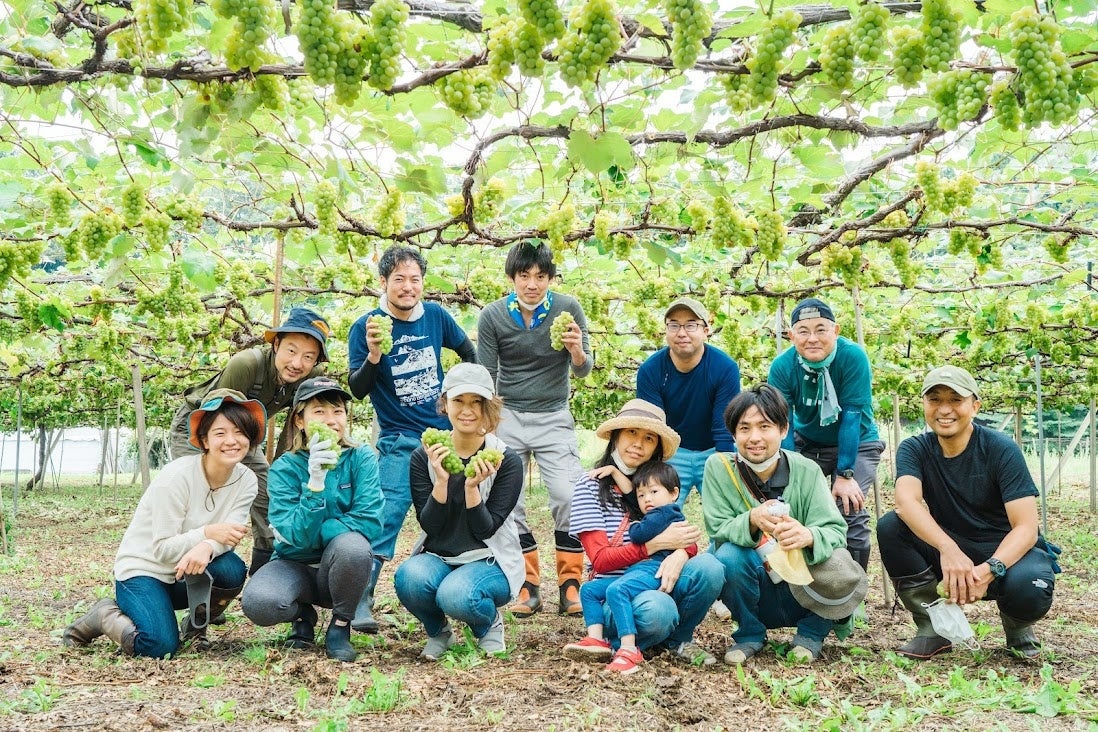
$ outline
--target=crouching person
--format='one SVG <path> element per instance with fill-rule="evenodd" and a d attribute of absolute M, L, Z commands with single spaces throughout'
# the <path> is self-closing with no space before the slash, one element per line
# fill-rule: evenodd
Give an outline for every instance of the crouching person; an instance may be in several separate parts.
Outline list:
<path fill-rule="evenodd" d="M 879 519 L 877 533 L 883 564 L 904 606 L 911 612 L 917 626 L 916 637 L 899 647 L 898 654 L 921 660 L 951 650 L 951 642 L 935 633 L 925 605 L 938 600 L 937 585 L 941 580 L 950 600 L 961 605 L 984 599 L 996 600 L 1005 632 L 1007 649 L 1027 658 L 1039 656 L 1041 646 L 1031 626 L 1047 614 L 1052 604 L 1058 549 L 1046 543 L 1038 530 L 1037 490 L 1019 447 L 1005 435 L 973 423 L 981 405 L 976 380 L 964 369 L 948 366 L 932 370 L 923 381 L 922 397 L 925 420 L 931 431 L 903 440 L 897 451 L 896 509 Z"/>
<path fill-rule="evenodd" d="M 294 431 L 291 449 L 272 464 L 268 488 L 270 496 L 269 517 L 275 534 L 274 559 L 255 574 L 242 595 L 242 605 L 246 616 L 261 627 L 291 621 L 292 629 L 286 645 L 296 648 L 314 647 L 318 616 L 314 605 L 333 609 L 332 618 L 324 636 L 327 657 L 349 663 L 358 656 L 350 641 L 350 620 L 369 580 L 373 562 L 372 543 L 380 533 L 383 504 L 376 457 L 370 446 L 356 446 L 350 439 L 348 408 L 352 397 L 332 379 L 318 376 L 299 385 L 291 414 Z"/>
<path fill-rule="evenodd" d="M 248 567 L 233 551 L 247 532 L 246 522 L 258 488 L 256 475 L 242 463 L 252 446 L 259 443 L 265 426 L 265 412 L 261 404 L 232 389 L 213 390 L 189 418 L 190 443 L 202 452 L 182 457 L 165 466 L 144 492 L 117 552 L 114 566 L 116 598 L 99 600 L 87 614 L 65 629 L 61 638 L 66 646 L 82 646 L 105 634 L 128 655 L 163 658 L 176 653 L 182 640 L 204 640 L 208 619 L 221 613 L 241 591 Z M 175 611 L 192 608 L 178 627 Z"/>
<path fill-rule="evenodd" d="M 867 578 L 845 547 L 847 526 L 834 501 L 826 479 L 815 462 L 796 453 L 779 448 L 789 429 L 789 409 L 781 392 L 766 383 L 740 393 L 728 404 L 723 417 L 736 445 L 737 453 L 717 453 L 706 460 L 702 501 L 706 529 L 726 574 L 721 598 L 739 625 L 723 659 L 729 664 L 743 664 L 765 646 L 768 628 L 796 627 L 789 658 L 807 664 L 819 658 L 824 640 L 839 620 L 849 624 L 849 616 L 866 595 Z M 768 537 L 774 548 L 766 564 L 756 546 Z"/>

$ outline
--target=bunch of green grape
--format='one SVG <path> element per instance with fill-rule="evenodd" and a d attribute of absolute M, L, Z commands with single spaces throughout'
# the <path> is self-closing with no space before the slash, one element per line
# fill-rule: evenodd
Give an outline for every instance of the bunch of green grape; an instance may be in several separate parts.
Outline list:
<path fill-rule="evenodd" d="M 338 231 L 338 188 L 328 180 L 322 180 L 318 185 L 314 194 L 319 234 L 327 236 L 333 236 Z"/>
<path fill-rule="evenodd" d="M 635 243 L 635 239 L 633 235 L 627 232 L 619 232 L 611 235 L 610 242 L 610 249 L 619 259 L 624 260 L 628 259 L 632 254 Z"/>
<path fill-rule="evenodd" d="M 518 5 L 523 18 L 534 27 L 542 38 L 551 40 L 561 37 L 565 32 L 565 26 L 562 13 L 555 0 L 519 0 Z"/>
<path fill-rule="evenodd" d="M 671 57 L 674 67 L 681 70 L 693 67 L 702 50 L 704 40 L 712 30 L 712 17 L 707 7 L 699 0 L 664 0 L 667 14 L 672 27 L 671 46 Z"/>
<path fill-rule="evenodd" d="M 933 210 L 942 210 L 944 203 L 940 177 L 937 166 L 928 161 L 923 160 L 916 162 L 915 173 L 915 182 L 922 191 L 924 199 L 928 207 Z"/>
<path fill-rule="evenodd" d="M 899 26 L 894 28 L 890 34 L 893 58 L 893 72 L 899 82 L 906 87 L 912 87 L 919 83 L 923 76 L 926 53 L 926 48 L 921 30 L 905 26 Z"/>
<path fill-rule="evenodd" d="M 371 50 L 375 43 L 372 30 L 347 13 L 337 13 L 335 34 L 338 39 L 339 50 L 336 55 L 334 89 L 336 103 L 345 106 L 351 106 L 356 102 L 360 94 L 363 80 L 371 61 Z"/>
<path fill-rule="evenodd" d="M 373 314 L 368 317 L 367 324 L 376 324 L 379 329 L 380 340 L 378 345 L 380 352 L 384 355 L 390 353 L 393 347 L 393 338 L 392 334 L 393 322 L 392 318 L 383 314 Z"/>
<path fill-rule="evenodd" d="M 720 285 L 715 282 L 711 282 L 706 285 L 702 300 L 703 305 L 712 313 L 716 313 L 721 309 L 722 295 L 722 291 Z"/>
<path fill-rule="evenodd" d="M 63 228 L 71 225 L 70 205 L 72 201 L 72 195 L 64 184 L 57 182 L 52 182 L 46 188 L 45 193 L 47 214 L 46 219 L 47 223 L 56 228 Z"/>
<path fill-rule="evenodd" d="M 464 217 L 465 213 L 465 197 L 461 194 L 454 194 L 447 197 L 445 201 L 449 215 L 454 218 Z"/>
<path fill-rule="evenodd" d="M 1061 235 L 1049 235 L 1043 241 L 1043 246 L 1054 262 L 1061 263 L 1066 263 L 1069 258 L 1069 253 L 1071 240 L 1069 237 Z"/>
<path fill-rule="evenodd" d="M 754 101 L 748 85 L 749 77 L 743 74 L 730 73 L 721 75 L 720 80 L 725 92 L 726 101 L 733 112 L 743 112 L 751 108 Z M 776 88 L 777 79 L 775 75 L 774 82 Z"/>
<path fill-rule="evenodd" d="M 441 430 L 434 428 L 429 428 L 422 433 L 421 440 L 425 446 L 430 447 L 436 444 L 441 444 L 449 449 L 449 453 L 442 461 L 442 468 L 452 476 L 463 472 L 464 464 L 455 451 L 451 430 Z"/>
<path fill-rule="evenodd" d="M 592 231 L 593 238 L 600 242 L 609 243 L 610 235 L 614 222 L 614 217 L 608 210 L 602 209 L 596 213 L 593 220 Z"/>
<path fill-rule="evenodd" d="M 126 226 L 133 227 L 139 223 L 145 211 L 146 205 L 146 198 L 145 200 L 146 189 L 139 183 L 133 182 L 123 190 L 121 204 L 123 216 Z"/>
<path fill-rule="evenodd" d="M 518 27 L 513 38 L 513 44 L 515 52 L 515 60 L 522 75 L 533 78 L 540 77 L 544 72 L 545 61 L 542 55 L 546 43 L 537 26 L 524 20 Z"/>
<path fill-rule="evenodd" d="M 924 66 L 934 72 L 949 71 L 951 61 L 960 53 L 960 14 L 954 9 L 952 0 L 923 0 L 922 5 L 921 32 L 925 42 L 925 55 Z"/>
<path fill-rule="evenodd" d="M 488 30 L 487 51 L 487 64 L 490 75 L 498 81 L 503 81 L 510 75 L 511 69 L 516 60 L 515 38 L 522 19 L 511 16 L 501 16 Z"/>
<path fill-rule="evenodd" d="M 226 41 L 226 65 L 233 70 L 248 69 L 253 72 L 257 71 L 264 61 L 263 46 L 273 34 L 273 27 L 277 15 L 274 0 L 212 0 L 211 7 L 217 15 L 226 20 L 235 21 Z"/>
<path fill-rule="evenodd" d="M 104 252 L 111 239 L 122 231 L 124 223 L 122 217 L 108 207 L 99 212 L 91 212 L 84 215 L 79 222 L 75 231 L 80 248 L 88 259 L 93 261 L 99 259 Z"/>
<path fill-rule="evenodd" d="M 622 41 L 621 27 L 613 0 L 587 0 L 572 11 L 568 31 L 560 42 L 558 59 L 561 77 L 569 85 L 577 87 L 595 79 L 599 72 L 619 49 Z"/>
<path fill-rule="evenodd" d="M 589 324 L 593 321 L 600 321 L 608 317 L 608 304 L 603 291 L 598 288 L 590 288 L 584 287 L 577 290 L 574 294 L 584 312 L 586 318 Z"/>
<path fill-rule="evenodd" d="M 479 451 L 470 459 L 470 463 L 466 466 L 464 472 L 465 476 L 470 478 L 475 477 L 476 473 L 475 461 L 482 460 L 498 468 L 504 458 L 503 453 L 497 450 L 485 448 Z"/>
<path fill-rule="evenodd" d="M 882 55 L 886 40 L 888 23 L 890 19 L 890 11 L 875 2 L 868 2 L 860 6 L 853 19 L 853 32 L 856 56 L 868 62 L 874 62 Z"/>
<path fill-rule="evenodd" d="M 941 184 L 941 212 L 948 214 L 960 209 L 966 209 L 971 206 L 978 183 L 975 177 L 966 172 L 962 174 L 955 179 Z"/>
<path fill-rule="evenodd" d="M 560 351 L 565 349 L 565 345 L 563 341 L 564 334 L 568 332 L 571 325 L 576 322 L 570 311 L 563 311 L 555 317 L 550 326 L 550 344 L 553 349 Z"/>
<path fill-rule="evenodd" d="M 342 450 L 340 436 L 338 432 L 322 421 L 314 420 L 308 422 L 305 427 L 305 431 L 307 439 L 311 443 L 315 435 L 319 442 L 329 442 L 328 449 L 334 451 L 335 455 L 334 461 L 320 466 L 327 471 L 335 468 Z"/>
<path fill-rule="evenodd" d="M 25 277 L 30 271 L 32 267 L 38 263 L 45 246 L 44 242 L 16 242 L 0 240 L 0 288 L 4 288 L 12 278 Z"/>
<path fill-rule="evenodd" d="M 201 225 L 204 215 L 204 209 L 201 203 L 191 197 L 179 195 L 172 198 L 164 205 L 163 211 L 174 219 L 181 220 L 188 231 L 197 232 Z"/>
<path fill-rule="evenodd" d="M 482 267 L 473 268 L 467 279 L 466 286 L 476 299 L 481 303 L 487 303 L 497 300 L 503 296 L 507 289 L 496 268 Z"/>
<path fill-rule="evenodd" d="M 547 241 L 554 253 L 562 252 L 566 242 L 566 236 L 572 229 L 575 223 L 575 206 L 569 203 L 546 214 L 542 220 L 540 227 L 545 233 Z"/>
<path fill-rule="evenodd" d="M 800 25 L 803 19 L 801 15 L 792 10 L 785 10 L 771 17 L 758 34 L 754 54 L 745 62 L 749 72 L 747 89 L 755 102 L 760 104 L 772 101 L 776 96 L 782 56 L 793 40 L 793 33 Z"/>
<path fill-rule="evenodd" d="M 287 81 L 280 74 L 262 74 L 255 77 L 253 83 L 259 98 L 261 106 L 274 112 L 279 113 L 286 111 L 286 103 L 289 96 L 289 89 Z"/>
<path fill-rule="evenodd" d="M 779 212 L 772 210 L 762 210 L 756 214 L 758 229 L 756 233 L 756 244 L 761 254 L 769 261 L 776 261 L 780 258 L 783 251 L 787 235 L 784 220 Z"/>
<path fill-rule="evenodd" d="M 704 232 L 708 227 L 710 222 L 711 212 L 705 202 L 700 199 L 693 199 L 686 205 L 686 212 L 690 219 L 690 228 L 696 233 Z"/>
<path fill-rule="evenodd" d="M 374 208 L 372 213 L 375 228 L 381 236 L 388 237 L 402 230 L 405 223 L 405 212 L 403 206 L 403 195 L 400 189 L 393 188 L 384 194 Z"/>
<path fill-rule="evenodd" d="M 990 90 L 990 100 L 996 119 L 1004 129 L 1015 131 L 1020 128 L 1022 120 L 1021 108 L 1016 94 L 1012 87 L 1009 79 L 999 79 L 992 84 Z"/>
<path fill-rule="evenodd" d="M 492 177 L 487 180 L 478 191 L 474 192 L 474 210 L 476 218 L 480 221 L 487 221 L 495 217 L 500 210 L 500 206 L 506 198 L 507 192 L 506 184 L 501 178 Z"/>
<path fill-rule="evenodd" d="M 1060 28 L 1050 16 L 1038 14 L 1034 8 L 1028 6 L 1014 12 L 1007 27 L 1015 58 L 1018 87 L 1025 101 L 1022 111 L 1023 122 L 1031 128 L 1045 121 L 1059 125 L 1075 116 L 1081 102 L 1080 91 L 1081 86 L 1059 43 Z"/>
<path fill-rule="evenodd" d="M 755 243 L 756 231 L 759 224 L 753 219 L 748 217 L 726 197 L 718 196 L 713 199 L 712 212 L 712 240 L 715 247 L 719 249 L 732 248 L 748 248 Z"/>
<path fill-rule="evenodd" d="M 167 248 L 169 241 L 170 228 L 172 221 L 171 217 L 165 213 L 150 209 L 142 215 L 141 224 L 144 230 L 145 238 L 149 251 L 154 253 L 163 251 Z"/>
<path fill-rule="evenodd" d="M 983 241 L 979 233 L 973 230 L 962 227 L 954 227 L 949 230 L 948 252 L 953 255 L 959 255 L 966 252 L 975 258 L 979 255 L 982 249 Z"/>
<path fill-rule="evenodd" d="M 489 111 L 496 83 L 485 69 L 463 69 L 442 77 L 435 85 L 444 104 L 458 114 L 472 119 L 480 117 Z"/>
<path fill-rule="evenodd" d="M 856 46 L 852 26 L 848 24 L 844 24 L 833 27 L 827 31 L 821 44 L 819 59 L 822 74 L 829 84 L 838 89 L 847 89 L 852 86 L 854 75 L 854 65 Z"/>
<path fill-rule="evenodd" d="M 337 33 L 336 10 L 331 0 L 299 0 L 300 15 L 296 27 L 296 34 L 304 57 L 306 73 L 319 85 L 325 86 L 334 84 L 337 70 L 337 57 L 341 49 Z"/>
<path fill-rule="evenodd" d="M 399 58 L 404 46 L 406 31 L 406 22 L 409 16 L 409 6 L 402 0 L 376 0 L 371 9 L 371 24 L 374 42 L 371 47 L 369 84 L 376 89 L 385 90 L 391 89 L 399 75 Z"/>
<path fill-rule="evenodd" d="M 309 77 L 298 77 L 287 82 L 290 101 L 293 109 L 295 113 L 300 114 L 304 112 L 312 105 L 316 103 L 315 96 L 316 89 L 315 85 Z"/>
<path fill-rule="evenodd" d="M 134 0 L 133 4 L 134 14 L 139 35 L 147 52 L 157 54 L 167 50 L 167 41 L 171 35 L 185 27 L 191 4 L 186 0 Z"/>
<path fill-rule="evenodd" d="M 252 296 L 252 291 L 258 289 L 262 283 L 261 279 L 256 275 L 249 262 L 237 259 L 232 259 L 219 262 L 215 267 L 214 275 L 218 282 L 230 292 L 237 300 L 242 302 Z"/>
<path fill-rule="evenodd" d="M 946 130 L 956 129 L 960 121 L 967 121 L 975 118 L 987 101 L 988 83 L 987 76 L 970 69 L 948 71 L 931 80 L 928 85 L 928 91 L 939 115 L 938 120 L 939 126 Z"/>
<path fill-rule="evenodd" d="M 821 251 L 821 261 L 822 271 L 825 277 L 837 277 L 850 287 L 859 282 L 864 262 L 861 250 L 835 242 L 829 245 Z"/>
<path fill-rule="evenodd" d="M 193 288 L 188 285 L 180 267 L 174 266 L 169 269 L 168 283 L 155 289 L 137 290 L 135 314 L 139 315 L 146 314 L 168 325 L 173 331 L 175 326 L 167 322 L 173 315 L 185 320 L 190 318 L 188 327 L 193 331 L 194 327 L 193 317 L 195 313 L 205 313 L 205 308 Z"/>

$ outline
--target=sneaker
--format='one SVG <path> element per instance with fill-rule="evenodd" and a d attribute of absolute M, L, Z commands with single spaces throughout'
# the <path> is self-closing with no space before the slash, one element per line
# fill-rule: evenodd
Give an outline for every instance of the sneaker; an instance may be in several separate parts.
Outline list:
<path fill-rule="evenodd" d="M 451 628 L 448 624 L 443 627 L 439 634 L 433 636 L 429 636 L 426 644 L 420 655 L 421 658 L 431 661 L 436 661 L 451 647 L 455 644 L 455 639 Z"/>
<path fill-rule="evenodd" d="M 724 662 L 728 665 L 741 665 L 758 653 L 762 648 L 763 644 L 759 643 L 745 642 L 738 642 L 728 647 L 724 656 Z"/>
<path fill-rule="evenodd" d="M 719 620 L 731 620 L 731 612 L 728 608 L 722 601 L 718 599 L 711 605 L 711 610 Z"/>
<path fill-rule="evenodd" d="M 619 648 L 615 654 L 611 662 L 605 666 L 606 670 L 619 673 L 623 675 L 629 675 L 638 671 L 640 666 L 643 662 L 643 657 L 639 649 L 633 649 Z"/>
<path fill-rule="evenodd" d="M 790 661 L 799 664 L 811 664 L 817 659 L 818 654 L 809 648 L 801 645 L 796 645 L 787 652 L 786 658 Z"/>
<path fill-rule="evenodd" d="M 477 640 L 478 647 L 486 653 L 500 653 L 506 651 L 506 646 L 504 636 L 504 625 L 502 616 L 497 610 L 497 615 L 495 620 L 489 628 L 485 635 Z"/>
<path fill-rule="evenodd" d="M 568 643 L 563 650 L 565 656 L 574 660 L 601 660 L 610 659 L 613 654 L 609 642 L 586 635 L 581 641 Z"/>
<path fill-rule="evenodd" d="M 676 646 L 669 646 L 668 650 L 677 658 L 695 666 L 713 666 L 716 662 L 716 658 L 706 650 L 692 641 L 681 643 Z"/>

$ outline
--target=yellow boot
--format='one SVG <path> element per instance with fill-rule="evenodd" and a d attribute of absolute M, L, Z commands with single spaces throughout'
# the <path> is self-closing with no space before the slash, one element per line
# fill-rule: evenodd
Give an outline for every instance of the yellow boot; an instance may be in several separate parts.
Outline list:
<path fill-rule="evenodd" d="M 557 549 L 556 558 L 559 593 L 559 614 L 577 617 L 582 615 L 582 607 L 580 602 L 579 591 L 583 570 L 583 561 L 584 555 L 581 549 L 579 552 L 564 551 Z"/>
<path fill-rule="evenodd" d="M 527 618 L 540 611 L 542 607 L 540 596 L 540 577 L 538 553 L 536 547 L 523 552 L 526 570 L 526 578 L 521 588 L 516 602 L 509 607 L 509 611 L 516 618 Z"/>

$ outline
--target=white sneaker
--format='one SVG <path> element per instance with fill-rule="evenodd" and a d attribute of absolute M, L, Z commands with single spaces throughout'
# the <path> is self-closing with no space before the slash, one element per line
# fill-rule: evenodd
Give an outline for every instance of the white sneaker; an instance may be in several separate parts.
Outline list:
<path fill-rule="evenodd" d="M 443 627 L 439 634 L 428 637 L 428 641 L 420 655 L 421 658 L 432 661 L 437 661 L 448 649 L 454 645 L 455 639 L 451 628 L 449 624 Z"/>
<path fill-rule="evenodd" d="M 727 620 L 731 619 L 731 612 L 723 602 L 719 599 L 712 604 L 711 609 L 714 614 L 721 620 Z"/>
<path fill-rule="evenodd" d="M 478 646 L 481 650 L 487 653 L 500 653 L 506 650 L 506 646 L 504 636 L 504 622 L 501 614 L 497 610 L 497 617 L 483 637 L 477 640 Z"/>

